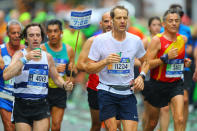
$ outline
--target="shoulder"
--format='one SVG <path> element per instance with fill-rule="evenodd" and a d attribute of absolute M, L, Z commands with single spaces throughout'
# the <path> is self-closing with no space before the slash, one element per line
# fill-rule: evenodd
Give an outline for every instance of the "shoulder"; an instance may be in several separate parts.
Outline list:
<path fill-rule="evenodd" d="M 155 35 L 151 40 L 151 43 L 156 42 L 160 42 L 160 40 L 161 34 L 157 34 L 159 35 Z"/>
<path fill-rule="evenodd" d="M 111 31 L 105 33 L 103 33 L 96 36 L 92 38 L 91 36 L 91 39 L 96 40 L 104 40 L 109 39 L 110 35 L 111 35 Z"/>
<path fill-rule="evenodd" d="M 63 44 L 66 46 L 67 52 L 73 52 L 73 48 L 69 45 L 67 44 Z"/>
<path fill-rule="evenodd" d="M 45 51 L 42 52 L 46 53 L 47 58 L 49 62 L 52 60 L 53 60 L 53 58 L 51 54 Z"/>
<path fill-rule="evenodd" d="M 46 51 L 46 48 L 45 43 L 44 43 L 40 46 L 42 50 Z"/>

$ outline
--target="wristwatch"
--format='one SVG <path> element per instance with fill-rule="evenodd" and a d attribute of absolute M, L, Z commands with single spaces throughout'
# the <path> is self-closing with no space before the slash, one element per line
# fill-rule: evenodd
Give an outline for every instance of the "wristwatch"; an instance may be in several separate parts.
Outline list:
<path fill-rule="evenodd" d="M 144 81 L 145 79 L 146 74 L 144 72 L 140 72 L 139 77 L 140 75 L 143 79 Z"/>

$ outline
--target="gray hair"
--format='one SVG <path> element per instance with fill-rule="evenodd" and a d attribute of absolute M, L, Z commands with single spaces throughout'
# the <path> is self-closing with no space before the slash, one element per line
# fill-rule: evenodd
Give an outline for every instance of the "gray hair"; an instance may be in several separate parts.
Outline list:
<path fill-rule="evenodd" d="M 167 15 L 170 14 L 174 14 L 174 13 L 178 15 L 180 19 L 179 11 L 177 9 L 171 8 L 173 9 L 169 9 L 164 13 L 163 18 L 163 22 L 167 21 L 166 20 Z"/>
<path fill-rule="evenodd" d="M 22 32 L 23 28 L 23 27 L 21 23 L 17 20 L 13 19 L 14 20 L 10 20 L 8 23 L 6 29 L 8 33 L 9 31 L 9 27 L 12 25 L 19 25 L 21 29 Z"/>

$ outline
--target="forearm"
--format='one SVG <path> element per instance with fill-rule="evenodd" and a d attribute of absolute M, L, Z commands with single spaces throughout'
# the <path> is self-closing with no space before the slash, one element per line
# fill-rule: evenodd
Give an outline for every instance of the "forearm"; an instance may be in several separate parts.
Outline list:
<path fill-rule="evenodd" d="M 57 86 L 61 88 L 63 88 L 63 84 L 66 84 L 65 83 L 64 79 L 60 76 L 59 76 L 55 78 L 52 78 L 52 79 Z M 66 85 L 64 85 L 64 86 L 65 86 Z"/>
<path fill-rule="evenodd" d="M 153 69 L 163 64 L 163 60 L 162 62 L 161 59 L 154 59 L 149 61 L 150 67 L 150 69 Z"/>
<path fill-rule="evenodd" d="M 139 67 L 142 65 L 139 59 L 135 58 L 135 61 L 134 66 Z"/>
<path fill-rule="evenodd" d="M 4 80 L 8 80 L 12 78 L 18 74 L 20 71 L 21 73 L 22 66 L 23 68 L 23 64 L 19 59 L 16 63 L 12 64 L 11 64 L 4 70 L 3 74 L 3 78 Z"/>
<path fill-rule="evenodd" d="M 94 62 L 89 62 L 86 66 L 85 68 L 87 73 L 92 74 L 94 74 L 100 72 L 107 64 L 106 59 L 104 59 L 98 62 L 92 63 Z"/>

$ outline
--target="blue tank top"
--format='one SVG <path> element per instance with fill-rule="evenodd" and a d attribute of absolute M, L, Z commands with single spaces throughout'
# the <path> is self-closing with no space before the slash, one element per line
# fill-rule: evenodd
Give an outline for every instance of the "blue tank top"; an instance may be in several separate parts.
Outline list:
<path fill-rule="evenodd" d="M 1 50 L 1 55 L 3 59 L 5 66 L 3 70 L 1 68 L 0 70 L 1 74 L 0 77 L 0 97 L 7 100 L 13 101 L 14 99 L 13 92 L 14 82 L 14 78 L 11 79 L 6 81 L 3 80 L 3 73 L 4 69 L 8 67 L 8 66 L 11 62 L 11 58 L 13 57 L 10 56 L 6 47 L 6 44 L 4 44 L 0 46 Z"/>

